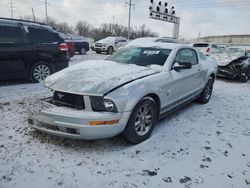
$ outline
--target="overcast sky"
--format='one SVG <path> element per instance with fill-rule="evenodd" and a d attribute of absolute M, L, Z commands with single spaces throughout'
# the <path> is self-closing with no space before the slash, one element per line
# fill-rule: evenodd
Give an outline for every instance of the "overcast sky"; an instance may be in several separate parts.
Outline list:
<path fill-rule="evenodd" d="M 179 0 L 169 0 L 169 2 L 175 6 L 177 15 L 181 17 L 180 36 L 188 39 L 193 38 L 197 38 L 200 31 L 201 36 L 233 34 L 250 34 L 250 0 Z M 70 25 L 74 26 L 79 19 L 88 21 L 93 25 L 97 26 L 104 22 L 108 22 L 112 23 L 114 18 L 114 22 L 120 24 L 127 25 L 128 21 L 128 7 L 125 7 L 125 0 L 47 0 L 49 4 L 48 7 L 48 15 L 60 22 L 66 22 Z M 173 25 L 170 23 L 166 23 L 159 21 L 148 19 L 149 9 L 149 0 L 132 0 L 135 6 L 132 10 L 132 18 L 131 22 L 132 26 L 137 26 L 144 24 L 153 31 L 159 33 L 160 36 L 172 36 Z M 45 18 L 44 0 L 12 0 L 14 8 L 14 17 L 17 18 L 27 15 L 32 15 L 31 9 L 33 6 L 36 17 Z M 0 17 L 11 17 L 10 6 L 10 0 L 1 0 L 0 5 Z"/>

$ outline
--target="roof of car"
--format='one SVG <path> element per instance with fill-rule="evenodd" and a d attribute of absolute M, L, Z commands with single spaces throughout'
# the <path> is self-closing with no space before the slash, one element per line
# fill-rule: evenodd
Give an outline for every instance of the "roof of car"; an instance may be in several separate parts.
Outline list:
<path fill-rule="evenodd" d="M 17 19 L 13 19 L 0 17 L 0 21 L 3 23 L 17 25 L 21 23 L 21 24 L 31 26 L 36 26 L 45 28 L 49 29 L 54 30 L 52 27 L 44 23 L 37 22 L 25 20 Z"/>

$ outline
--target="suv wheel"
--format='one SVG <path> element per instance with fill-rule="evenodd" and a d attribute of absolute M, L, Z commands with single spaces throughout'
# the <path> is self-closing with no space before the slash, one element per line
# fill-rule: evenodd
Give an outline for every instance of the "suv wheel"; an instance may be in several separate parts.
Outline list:
<path fill-rule="evenodd" d="M 110 46 L 109 48 L 108 46 L 107 53 L 109 55 L 113 54 L 114 50 L 113 51 L 113 47 Z"/>
<path fill-rule="evenodd" d="M 122 134 L 128 141 L 133 143 L 136 144 L 144 141 L 149 138 L 152 132 L 157 119 L 157 109 L 155 101 L 151 98 L 147 97 L 139 101 L 133 110 L 127 124 L 125 129 Z"/>
<path fill-rule="evenodd" d="M 52 74 L 52 70 L 51 66 L 46 62 L 40 61 L 36 63 L 35 63 L 31 68 L 29 72 L 29 79 L 30 81 L 35 83 L 42 82 L 46 79 L 45 78 Z"/>
<path fill-rule="evenodd" d="M 78 52 L 82 55 L 85 55 L 86 53 L 86 49 L 84 48 L 80 48 L 82 49 Z"/>
<path fill-rule="evenodd" d="M 200 98 L 198 100 L 201 104 L 205 104 L 208 103 L 211 97 L 213 89 L 214 79 L 215 78 L 210 77 L 204 89 L 201 94 Z"/>

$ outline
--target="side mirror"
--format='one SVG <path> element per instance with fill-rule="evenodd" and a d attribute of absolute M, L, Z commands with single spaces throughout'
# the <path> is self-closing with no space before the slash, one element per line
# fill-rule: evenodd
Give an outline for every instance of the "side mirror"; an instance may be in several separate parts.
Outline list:
<path fill-rule="evenodd" d="M 174 70 L 178 71 L 182 69 L 191 69 L 192 67 L 192 63 L 188 62 L 175 62 L 174 66 L 173 67 Z"/>

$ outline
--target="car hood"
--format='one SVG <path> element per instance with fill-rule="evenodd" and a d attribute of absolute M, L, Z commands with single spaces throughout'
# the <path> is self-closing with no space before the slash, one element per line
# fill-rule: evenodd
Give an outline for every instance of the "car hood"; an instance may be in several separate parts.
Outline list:
<path fill-rule="evenodd" d="M 132 81 L 154 74 L 161 72 L 160 67 L 146 67 L 129 64 L 124 64 L 111 61 L 99 60 L 94 61 L 88 61 L 82 62 L 65 69 L 50 76 L 45 80 L 44 86 L 53 90 L 84 95 L 92 95 L 101 96 L 110 91 L 120 86 Z"/>

